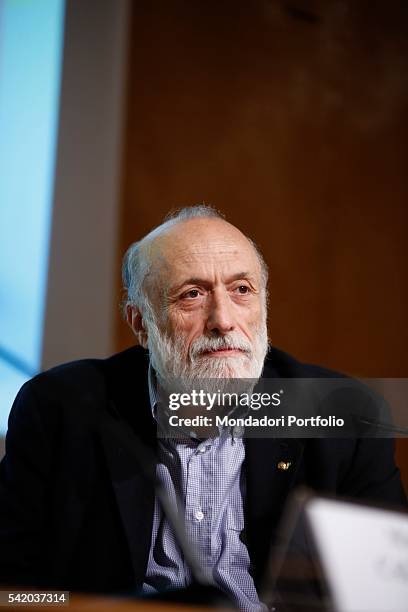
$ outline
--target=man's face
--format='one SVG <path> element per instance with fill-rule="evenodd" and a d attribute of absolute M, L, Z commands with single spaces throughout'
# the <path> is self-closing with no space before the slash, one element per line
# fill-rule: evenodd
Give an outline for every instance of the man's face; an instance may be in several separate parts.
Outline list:
<path fill-rule="evenodd" d="M 145 322 L 148 336 L 148 342 L 153 364 L 162 380 L 175 377 L 202 378 L 256 378 L 260 376 L 267 348 L 265 291 L 262 283 L 260 263 L 252 246 L 237 228 L 220 219 L 197 218 L 178 223 L 155 238 L 149 246 L 150 271 L 147 281 L 147 291 L 154 314 L 154 320 L 149 316 Z"/>

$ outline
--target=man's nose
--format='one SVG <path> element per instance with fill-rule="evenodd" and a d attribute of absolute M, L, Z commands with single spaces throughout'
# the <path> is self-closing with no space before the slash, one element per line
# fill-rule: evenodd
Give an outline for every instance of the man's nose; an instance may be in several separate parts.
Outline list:
<path fill-rule="evenodd" d="M 236 325 L 234 316 L 233 307 L 228 294 L 221 292 L 216 294 L 212 294 L 209 306 L 208 316 L 206 326 L 208 331 L 224 334 L 234 330 Z"/>

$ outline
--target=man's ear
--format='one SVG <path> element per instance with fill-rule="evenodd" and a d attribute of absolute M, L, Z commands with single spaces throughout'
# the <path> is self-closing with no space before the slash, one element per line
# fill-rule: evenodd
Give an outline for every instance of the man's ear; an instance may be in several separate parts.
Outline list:
<path fill-rule="evenodd" d="M 139 345 L 147 349 L 147 342 L 148 334 L 145 328 L 142 315 L 138 307 L 131 305 L 127 305 L 126 310 L 126 314 L 127 322 L 133 331 L 137 339 Z"/>

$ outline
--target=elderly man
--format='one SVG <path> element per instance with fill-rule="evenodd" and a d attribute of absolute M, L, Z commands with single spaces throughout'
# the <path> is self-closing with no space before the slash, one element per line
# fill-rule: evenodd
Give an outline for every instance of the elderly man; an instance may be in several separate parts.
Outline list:
<path fill-rule="evenodd" d="M 221 428 L 217 436 L 203 437 L 187 431 L 181 439 L 157 437 L 161 390 L 170 390 L 181 380 L 219 379 L 272 377 L 318 377 L 330 375 L 317 367 L 301 364 L 283 352 L 268 348 L 266 322 L 267 268 L 255 244 L 211 208 L 199 206 L 183 209 L 128 249 L 122 269 L 126 291 L 125 312 L 139 345 L 105 360 L 85 360 L 60 366 L 37 376 L 21 388 L 11 411 L 5 458 L 0 470 L 0 575 L 3 583 L 52 586 L 73 590 L 104 591 L 138 590 L 147 593 L 186 586 L 192 578 L 171 526 L 145 473 L 158 476 L 170 499 L 181 498 L 184 528 L 198 560 L 219 587 L 243 610 L 263 610 L 256 591 L 287 495 L 295 486 L 303 484 L 319 491 L 394 504 L 405 504 L 391 440 L 255 439 L 234 436 L 230 428 Z M 150 448 L 155 465 L 144 464 L 142 448 Z"/>

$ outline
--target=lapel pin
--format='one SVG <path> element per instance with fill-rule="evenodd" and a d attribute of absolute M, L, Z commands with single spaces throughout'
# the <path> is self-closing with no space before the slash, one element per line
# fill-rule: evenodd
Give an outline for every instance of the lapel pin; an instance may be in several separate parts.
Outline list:
<path fill-rule="evenodd" d="M 286 471 L 290 468 L 291 464 L 291 462 L 287 461 L 279 461 L 278 465 L 277 463 L 277 468 L 282 471 Z"/>

